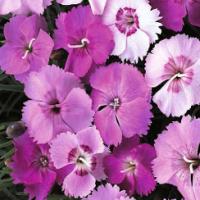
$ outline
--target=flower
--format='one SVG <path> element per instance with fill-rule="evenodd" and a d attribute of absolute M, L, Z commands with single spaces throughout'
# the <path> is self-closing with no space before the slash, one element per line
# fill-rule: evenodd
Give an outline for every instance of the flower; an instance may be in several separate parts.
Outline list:
<path fill-rule="evenodd" d="M 25 14 L 34 13 L 40 15 L 38 14 L 43 14 L 45 8 L 51 4 L 51 0 L 33 0 L 35 1 L 29 0 L 1 0 L 0 3 L 0 15 L 5 15 L 10 13 L 19 14 Z"/>
<path fill-rule="evenodd" d="M 112 53 L 114 55 L 118 55 L 122 59 L 128 59 L 132 62 L 137 62 L 139 58 L 143 58 L 146 54 L 151 43 L 158 39 L 157 33 L 158 34 L 162 33 L 160 28 L 161 24 L 156 21 L 160 19 L 159 15 L 159 11 L 156 9 L 151 11 L 151 7 L 146 0 L 136 0 L 132 1 L 122 0 L 108 0 L 103 15 L 103 20 L 105 24 L 109 26 L 112 31 L 114 35 L 115 45 L 114 49 Z"/>
<path fill-rule="evenodd" d="M 98 131 L 95 127 L 89 127 L 78 132 L 74 134 L 70 132 L 62 133 L 55 138 L 51 143 L 51 147 L 50 151 L 52 159 L 56 168 L 59 169 L 64 167 L 68 168 L 70 172 L 65 178 L 63 184 L 63 188 L 66 195 L 77 197 L 84 197 L 88 195 L 95 187 L 96 178 L 98 180 L 104 177 L 103 172 L 102 162 L 102 158 L 101 154 L 103 154 L 105 148 L 102 140 Z"/>
<path fill-rule="evenodd" d="M 104 164 L 105 172 L 108 177 L 108 182 L 115 184 L 119 184 L 120 188 L 124 189 L 131 195 L 137 193 L 140 195 L 148 195 L 155 188 L 156 184 L 152 172 L 151 168 L 151 164 L 152 160 L 156 157 L 155 150 L 151 145 L 147 144 L 139 144 L 139 139 L 137 135 L 129 139 L 125 139 L 119 147 L 113 149 L 113 153 L 109 155 L 104 158 Z"/>
<path fill-rule="evenodd" d="M 8 74 L 15 75 L 15 78 L 23 82 L 25 82 L 29 73 L 32 71 L 37 71 L 42 67 L 47 65 L 49 60 L 50 55 L 54 45 L 53 41 L 49 35 L 45 32 L 46 26 L 45 22 L 43 18 L 36 15 L 33 15 L 28 17 L 20 15 L 12 18 L 4 27 L 5 43 L 0 49 L 0 65 L 2 69 Z"/>
<path fill-rule="evenodd" d="M 200 173 L 200 157 L 199 152 L 200 136 L 199 132 L 200 128 L 200 120 L 196 119 L 192 120 L 190 116 L 186 117 L 183 117 L 181 123 L 175 122 L 171 123 L 163 133 L 159 135 L 159 136 L 155 142 L 155 146 L 157 157 L 153 162 L 153 171 L 159 184 L 168 183 L 177 186 L 179 190 L 185 198 L 183 199 L 190 200 L 194 200 L 199 199 L 200 193 L 200 185 L 199 181 Z"/>
<path fill-rule="evenodd" d="M 29 195 L 29 199 L 36 197 L 36 200 L 44 200 L 47 196 L 56 181 L 57 174 L 49 155 L 49 145 L 38 145 L 32 141 L 27 132 L 22 135 L 14 139 L 15 152 L 13 156 L 12 155 L 12 160 L 9 166 L 12 170 L 11 175 L 13 179 L 15 184 L 25 184 L 25 190 Z"/>
<path fill-rule="evenodd" d="M 25 93 L 31 100 L 26 101 L 23 110 L 23 120 L 26 124 L 30 131 L 29 132 L 30 136 L 34 138 L 37 143 L 46 143 L 55 137 L 55 135 L 63 131 L 69 130 L 73 132 L 76 132 L 90 125 L 93 118 L 93 112 L 91 109 L 91 100 L 84 90 L 80 88 L 80 83 L 79 79 L 72 74 L 67 72 L 55 66 L 48 67 L 44 68 L 39 72 L 34 72 L 30 74 L 30 76 L 25 85 Z"/>
<path fill-rule="evenodd" d="M 200 1 L 198 0 L 183 0 L 185 1 L 179 0 L 166 0 L 168 1 L 162 0 L 150 0 L 152 7 L 155 8 L 159 9 L 162 17 L 161 21 L 166 28 L 176 31 L 181 31 L 183 27 L 184 23 L 183 19 L 188 15 L 189 22 L 193 25 L 196 26 L 200 27 L 200 11 L 199 13 L 200 7 Z"/>
<path fill-rule="evenodd" d="M 109 145 L 113 144 L 116 146 L 120 143 L 122 139 L 122 135 L 129 138 L 136 134 L 146 134 L 148 127 L 150 123 L 150 119 L 152 115 L 150 111 L 151 107 L 150 102 L 150 89 L 146 84 L 143 76 L 136 68 L 126 64 L 119 64 L 115 63 L 107 67 L 102 67 L 96 70 L 96 72 L 91 76 L 90 83 L 93 89 L 92 93 L 93 107 L 95 112 L 94 121 L 96 126 L 100 131 L 102 137 L 105 143 Z"/>
<path fill-rule="evenodd" d="M 146 76 L 147 84 L 152 87 L 155 87 L 161 84 L 161 89 L 154 95 L 153 100 L 158 106 L 163 113 L 168 116 L 171 114 L 173 116 L 180 116 L 186 113 L 187 110 L 193 105 L 199 102 L 199 98 L 200 94 L 199 91 L 200 80 L 199 82 L 200 70 L 200 41 L 194 38 L 190 38 L 183 34 L 181 35 L 177 35 L 169 39 L 162 40 L 159 44 L 156 45 L 151 54 L 149 54 L 146 60 Z"/>
<path fill-rule="evenodd" d="M 84 199 L 85 200 L 104 200 L 102 199 L 107 200 L 134 200 L 134 198 L 129 198 L 126 193 L 125 191 L 120 191 L 119 187 L 116 185 L 112 186 L 112 185 L 108 183 L 104 186 L 102 185 L 98 187 L 97 191 L 93 191 L 93 193 L 91 195 Z"/>
<path fill-rule="evenodd" d="M 109 29 L 109 28 L 102 24 L 100 17 L 94 16 L 91 11 L 89 6 L 84 7 L 80 6 L 77 8 L 72 9 L 69 13 L 64 13 L 59 16 L 56 23 L 58 29 L 55 32 L 55 49 L 63 48 L 70 53 L 64 70 L 70 71 L 74 73 L 78 76 L 81 77 L 85 76 L 93 64 L 93 63 L 98 64 L 104 64 L 112 51 L 114 44 L 112 32 Z"/>
<path fill-rule="evenodd" d="M 101 15 L 103 13 L 107 0 L 88 0 L 90 4 L 92 11 L 94 15 Z M 78 4 L 82 2 L 82 0 L 57 0 L 57 2 L 63 5 L 65 5 Z"/>

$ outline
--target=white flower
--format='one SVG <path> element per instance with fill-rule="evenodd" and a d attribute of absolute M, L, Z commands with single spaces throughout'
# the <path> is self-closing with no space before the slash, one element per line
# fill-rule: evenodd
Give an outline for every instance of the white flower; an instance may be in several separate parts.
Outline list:
<path fill-rule="evenodd" d="M 161 23 L 157 22 L 160 18 L 159 13 L 158 9 L 152 10 L 147 0 L 108 0 L 103 14 L 103 20 L 106 25 L 108 25 L 113 32 L 114 36 L 115 43 L 115 47 L 112 53 L 114 55 L 118 55 L 122 60 L 128 59 L 132 62 L 137 62 L 139 58 L 143 58 L 146 54 L 148 50 L 151 43 L 155 42 L 158 38 L 157 34 L 161 34 L 161 28 L 160 30 Z"/>

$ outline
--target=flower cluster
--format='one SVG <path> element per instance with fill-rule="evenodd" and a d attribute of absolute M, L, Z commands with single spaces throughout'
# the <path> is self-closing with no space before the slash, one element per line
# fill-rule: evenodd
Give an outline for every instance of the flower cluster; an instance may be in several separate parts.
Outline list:
<path fill-rule="evenodd" d="M 175 185 L 186 200 L 197 200 L 200 196 L 200 120 L 189 116 L 185 113 L 193 106 L 200 103 L 200 40 L 182 33 L 161 40 L 160 35 L 162 31 L 161 26 L 177 31 L 182 30 L 184 24 L 183 17 L 188 16 L 188 23 L 200 27 L 200 1 L 152 0 L 89 0 L 87 5 L 80 0 L 59 0 L 55 1 L 47 0 L 0 0 L 0 15 L 10 14 L 9 20 L 4 26 L 4 34 L 5 40 L 0 48 L 0 66 L 2 71 L 12 76 L 24 86 L 24 92 L 27 98 L 22 108 L 22 120 L 26 127 L 25 133 L 13 139 L 15 152 L 7 166 L 12 170 L 11 176 L 15 184 L 23 184 L 30 199 L 45 200 L 55 184 L 61 186 L 65 196 L 90 200 L 133 200 L 138 196 L 148 196 L 156 187 L 156 183 Z M 156 105 L 165 116 L 173 119 L 171 124 L 156 138 L 154 147 L 147 139 L 154 116 L 152 109 Z M 53 31 L 49 31 L 49 22 L 46 18 L 46 11 L 55 5 L 59 11 L 53 22 L 54 26 Z M 59 58 L 55 59 L 56 55 L 60 55 L 66 58 L 62 64 Z M 174 121 L 173 117 L 183 117 L 178 121 Z M 142 68 L 137 64 L 142 62 Z"/>

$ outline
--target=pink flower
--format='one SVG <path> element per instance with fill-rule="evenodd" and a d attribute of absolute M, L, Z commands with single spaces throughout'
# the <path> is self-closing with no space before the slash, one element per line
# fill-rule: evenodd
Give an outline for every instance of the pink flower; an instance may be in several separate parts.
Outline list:
<path fill-rule="evenodd" d="M 46 30 L 46 25 L 44 19 L 41 17 L 34 15 L 27 17 L 22 15 L 11 18 L 11 21 L 6 24 L 4 28 L 4 33 L 6 41 L 4 45 L 0 49 L 0 65 L 2 69 L 8 74 L 15 75 L 15 78 L 23 82 L 25 82 L 29 73 L 32 71 L 38 71 L 42 67 L 47 65 L 49 60 L 50 55 L 53 48 L 53 41 L 51 38 L 44 30 Z"/>
<path fill-rule="evenodd" d="M 15 184 L 25 184 L 25 190 L 29 195 L 29 199 L 33 199 L 34 197 L 38 200 L 44 200 L 47 196 L 56 181 L 57 176 L 57 172 L 54 167 L 49 154 L 49 145 L 39 145 L 35 144 L 29 136 L 27 132 L 14 140 L 15 152 L 12 158 L 12 160 L 9 166 L 12 170 L 11 175 L 13 179 Z"/>
<path fill-rule="evenodd" d="M 190 38 L 185 35 L 179 35 L 162 41 L 156 45 L 151 54 L 148 55 L 146 62 L 146 79 L 149 86 L 154 87 L 158 86 L 162 84 L 161 89 L 154 95 L 153 100 L 158 106 L 162 112 L 168 116 L 171 114 L 173 116 L 179 116 L 184 115 L 189 108 L 200 101 L 200 92 L 199 88 L 200 82 L 199 78 L 200 74 L 200 41 L 194 38 Z"/>
<path fill-rule="evenodd" d="M 107 0 L 88 0 L 90 4 L 92 11 L 94 15 L 101 15 L 103 13 Z M 82 2 L 82 0 L 57 0 L 57 2 L 63 5 L 65 5 L 78 4 Z"/>
<path fill-rule="evenodd" d="M 113 55 L 117 55 L 123 60 L 127 59 L 133 62 L 137 62 L 139 58 L 143 58 L 146 54 L 148 50 L 151 43 L 155 42 L 158 38 L 157 34 L 161 34 L 161 30 L 159 27 L 162 25 L 157 21 L 160 19 L 159 15 L 159 11 L 156 9 L 151 11 L 151 7 L 146 0 L 134 0 L 130 1 L 124 0 L 108 0 L 103 15 L 103 20 L 105 24 L 109 26 L 113 33 L 115 42 L 115 47 L 112 53 Z"/>
<path fill-rule="evenodd" d="M 51 0 L 15 0 L 1 0 L 0 3 L 0 15 L 5 15 L 9 13 L 20 14 L 29 14 L 30 12 L 33 13 L 39 14 L 43 14 L 45 8 L 51 4 Z"/>
<path fill-rule="evenodd" d="M 62 133 L 55 138 L 52 142 L 50 151 L 52 159 L 56 168 L 59 169 L 64 167 L 68 168 L 70 172 L 65 178 L 63 184 L 63 188 L 66 195 L 77 197 L 84 197 L 88 195 L 95 187 L 96 178 L 98 180 L 104 178 L 102 163 L 102 153 L 104 153 L 104 145 L 99 133 L 95 127 L 90 127 L 85 129 L 74 134 L 70 132 Z"/>
<path fill-rule="evenodd" d="M 184 23 L 184 16 L 185 18 L 188 14 L 189 21 L 192 25 L 200 27 L 200 11 L 199 13 L 200 7 L 200 0 L 166 0 L 150 0 L 152 6 L 155 8 L 159 9 L 162 17 L 161 21 L 166 28 L 171 29 L 175 31 L 181 31 L 183 27 Z"/>
<path fill-rule="evenodd" d="M 102 67 L 97 70 L 91 77 L 90 82 L 93 89 L 92 93 L 93 107 L 95 111 L 95 124 L 100 131 L 102 137 L 105 143 L 109 145 L 113 144 L 116 146 L 122 141 L 122 136 L 129 138 L 136 134 L 146 134 L 149 124 L 150 124 L 151 112 L 150 113 L 151 106 L 149 102 L 150 100 L 150 88 L 146 85 L 145 80 L 141 73 L 134 67 L 130 65 L 123 64 L 119 64 L 115 63 L 107 67 Z"/>
<path fill-rule="evenodd" d="M 195 119 L 193 120 L 189 117 L 184 117 L 180 123 L 176 122 L 171 123 L 167 128 L 167 130 L 162 133 L 155 142 L 155 146 L 157 157 L 153 162 L 154 164 L 153 168 L 154 174 L 157 178 L 157 181 L 161 184 L 168 183 L 177 186 L 179 190 L 183 195 L 185 200 L 195 200 L 199 199 L 200 195 L 200 159 L 199 151 L 200 137 L 199 131 L 200 129 L 200 119 Z"/>
<path fill-rule="evenodd" d="M 26 101 L 23 110 L 23 119 L 29 129 L 29 133 L 34 139 L 38 143 L 46 143 L 55 137 L 55 135 L 63 131 L 69 130 L 73 132 L 79 131 L 83 128 L 87 127 L 91 124 L 93 116 L 93 112 L 91 109 L 91 100 L 84 90 L 79 88 L 80 86 L 80 81 L 73 74 L 66 72 L 59 68 L 55 66 L 47 66 L 39 72 L 31 73 L 29 78 L 25 86 L 25 94 L 32 100 Z"/>
<path fill-rule="evenodd" d="M 102 185 L 98 187 L 97 191 L 93 191 L 93 193 L 91 195 L 84 199 L 85 200 L 134 200 L 134 198 L 129 198 L 125 191 L 120 191 L 120 188 L 116 185 L 112 186 L 112 185 L 108 183 L 104 186 Z"/>
<path fill-rule="evenodd" d="M 94 16 L 91 11 L 89 6 L 84 7 L 80 6 L 80 7 L 72 9 L 69 13 L 64 13 L 59 16 L 56 23 L 57 25 L 57 29 L 55 32 L 55 49 L 62 48 L 69 52 L 69 54 L 65 68 L 65 70 L 70 71 L 76 74 L 77 76 L 82 77 L 86 75 L 86 74 L 94 64 L 104 64 L 112 51 L 114 46 L 113 36 L 109 28 L 102 24 L 100 17 Z"/>
<path fill-rule="evenodd" d="M 120 146 L 114 149 L 113 153 L 109 155 L 104 158 L 104 162 L 105 172 L 108 177 L 108 182 L 114 184 L 118 184 L 121 188 L 126 190 L 130 195 L 137 193 L 140 195 L 147 195 L 155 189 L 156 183 L 152 174 L 151 168 L 151 164 L 152 160 L 156 157 L 154 148 L 148 144 L 139 144 L 139 139 L 136 135 L 135 137 L 129 139 L 125 139 Z"/>

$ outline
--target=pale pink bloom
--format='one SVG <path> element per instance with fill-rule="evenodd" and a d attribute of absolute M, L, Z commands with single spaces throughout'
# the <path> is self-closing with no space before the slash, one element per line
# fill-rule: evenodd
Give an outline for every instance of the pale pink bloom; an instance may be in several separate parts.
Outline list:
<path fill-rule="evenodd" d="M 199 132 L 200 128 L 200 119 L 191 119 L 191 117 L 184 117 L 181 122 L 174 122 L 170 124 L 167 128 L 167 130 L 160 134 L 158 138 L 155 142 L 155 146 L 157 157 L 153 162 L 153 168 L 154 174 L 157 178 L 157 182 L 161 184 L 169 183 L 178 187 L 178 189 L 183 195 L 185 200 L 198 200 L 200 196 L 200 136 Z"/>
<path fill-rule="evenodd" d="M 0 15 L 4 15 L 9 13 L 20 14 L 27 14 L 32 13 L 41 14 L 43 13 L 45 8 L 51 4 L 51 0 L 0 0 Z"/>
<path fill-rule="evenodd" d="M 151 43 L 155 42 L 158 38 L 158 34 L 162 33 L 160 28 L 161 24 L 157 22 L 160 18 L 159 16 L 159 12 L 157 9 L 151 10 L 151 7 L 146 0 L 134 0 L 130 1 L 124 0 L 109 0 L 106 5 L 103 15 L 103 20 L 105 24 L 109 26 L 113 33 L 115 42 L 115 47 L 112 53 L 113 55 L 117 55 L 123 60 L 127 59 L 133 62 L 138 61 L 138 58 L 143 58 L 146 54 L 148 50 Z"/>
<path fill-rule="evenodd" d="M 80 81 L 74 74 L 66 72 L 62 69 L 55 66 L 46 66 L 39 72 L 32 72 L 29 77 L 29 78 L 25 84 L 25 93 L 31 100 L 26 101 L 23 110 L 23 120 L 26 124 L 29 129 L 29 133 L 31 137 L 33 137 L 35 142 L 42 144 L 46 143 L 53 139 L 55 136 L 61 132 L 71 130 L 69 131 L 76 132 L 86 127 L 90 126 L 93 119 L 93 115 L 94 113 L 91 108 L 92 104 L 90 97 L 86 93 L 81 87 Z"/>
<path fill-rule="evenodd" d="M 101 137 L 98 130 L 94 127 L 90 127 L 80 131 L 75 134 L 70 132 L 62 133 L 59 135 L 52 141 L 50 151 L 51 157 L 56 168 L 60 169 L 64 167 L 69 169 L 69 174 L 65 178 L 63 184 L 63 189 L 66 195 L 77 197 L 84 197 L 88 195 L 95 187 L 96 180 L 100 180 L 106 176 L 103 172 L 102 156 L 104 153 L 105 148 Z"/>
<path fill-rule="evenodd" d="M 180 116 L 185 114 L 188 109 L 193 105 L 199 103 L 200 97 L 200 41 L 194 38 L 190 38 L 185 35 L 179 35 L 162 41 L 156 45 L 151 54 L 148 55 L 146 62 L 146 79 L 149 86 L 153 87 L 162 86 L 160 90 L 154 95 L 153 100 L 158 106 L 163 113 L 168 116 L 171 114 L 173 116 Z"/>
<path fill-rule="evenodd" d="M 107 0 L 89 0 L 89 1 L 93 14 L 97 15 L 101 15 L 102 14 L 106 4 Z M 82 2 L 82 0 L 57 0 L 57 2 L 63 5 L 65 5 L 78 4 Z"/>

